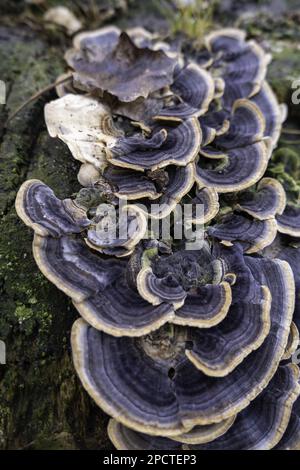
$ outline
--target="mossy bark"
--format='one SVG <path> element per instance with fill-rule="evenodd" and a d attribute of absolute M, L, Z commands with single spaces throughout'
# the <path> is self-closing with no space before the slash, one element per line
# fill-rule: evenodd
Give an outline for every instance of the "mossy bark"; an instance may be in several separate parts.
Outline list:
<path fill-rule="evenodd" d="M 49 92 L 28 107 L 9 123 L 5 125 L 8 116 L 34 93 L 55 80 L 65 69 L 63 54 L 70 41 L 61 30 L 54 28 L 44 28 L 38 23 L 42 13 L 37 8 L 28 16 L 25 1 L 2 0 L 0 10 L 0 79 L 5 82 L 7 90 L 7 104 L 0 106 L 0 340 L 6 341 L 7 365 L 0 365 L 0 448 L 63 449 L 112 449 L 106 434 L 106 424 L 108 419 L 86 394 L 75 374 L 71 358 L 69 337 L 71 325 L 78 315 L 68 298 L 46 280 L 36 267 L 31 251 L 32 232 L 24 226 L 15 213 L 14 202 L 17 190 L 23 181 L 29 178 L 38 178 L 51 186 L 59 197 L 67 196 L 80 189 L 76 177 L 78 166 L 63 143 L 48 136 L 43 120 L 43 107 L 45 102 L 55 98 L 55 92 Z M 126 14 L 120 14 L 114 21 L 124 26 L 129 22 L 146 26 L 151 22 L 152 29 L 162 29 L 166 25 L 153 7 L 161 2 L 135 2 Z M 299 52 L 286 64 L 286 55 L 278 56 L 270 70 L 270 77 L 279 95 L 290 104 L 288 94 L 289 88 L 288 73 L 300 69 L 300 56 Z M 85 26 L 94 27 L 99 26 L 101 18 L 92 17 L 85 17 Z M 50 0 L 46 5 L 69 3 L 76 3 Z M 300 156 L 299 146 L 292 144 L 293 152 Z M 283 59 L 285 68 L 284 76 L 279 74 Z M 272 39 L 272 32 L 266 32 L 263 36 Z M 232 21 L 221 15 L 227 25 Z M 285 42 L 285 47 L 290 47 L 290 42 Z"/>
<path fill-rule="evenodd" d="M 69 299 L 44 278 L 36 266 L 31 252 L 32 234 L 17 217 L 14 206 L 17 190 L 25 179 L 37 178 L 49 185 L 59 197 L 69 196 L 78 190 L 77 174 L 79 165 L 72 157 L 66 146 L 61 141 L 49 137 L 44 123 L 43 110 L 45 102 L 56 98 L 55 91 L 48 92 L 21 112 L 7 125 L 6 120 L 19 106 L 35 93 L 51 83 L 67 69 L 62 55 L 71 44 L 71 40 L 61 28 L 43 24 L 42 17 L 46 7 L 65 4 L 81 19 L 84 26 L 92 29 L 101 26 L 107 9 L 111 9 L 110 16 L 114 22 L 124 26 L 128 24 L 139 24 L 138 15 L 142 14 L 144 21 L 160 21 L 159 15 L 151 1 L 137 4 L 130 8 L 131 1 L 117 0 L 96 0 L 92 2 L 73 2 L 69 0 L 46 0 L 45 7 L 31 6 L 24 0 L 2 0 L 0 7 L 0 78 L 6 85 L 6 104 L 0 106 L 0 338 L 6 345 L 6 365 L 0 365 L 0 449 L 112 449 L 106 431 L 108 418 L 94 403 L 85 392 L 76 375 L 72 363 L 70 347 L 70 329 L 78 314 Z"/>
<path fill-rule="evenodd" d="M 47 94 L 25 110 L 5 126 L 7 116 L 35 92 L 53 81 L 64 69 L 62 44 L 59 39 L 47 41 L 26 27 L 0 27 L 0 79 L 4 81 L 7 89 L 6 106 L 0 105 L 1 128 L 0 165 L 0 287 L 1 291 L 0 306 L 0 339 L 6 343 L 6 365 L 0 365 L 0 448 L 109 448 L 105 430 L 107 418 L 93 403 L 83 390 L 74 372 L 71 359 L 69 340 L 70 328 L 77 315 L 68 299 L 44 278 L 35 265 L 31 251 L 32 232 L 24 226 L 15 213 L 14 204 L 17 189 L 24 180 L 30 178 L 39 178 L 52 187 L 58 196 L 63 197 L 71 194 L 79 188 L 76 178 L 78 164 L 72 159 L 68 150 L 60 141 L 49 137 L 45 128 L 43 116 L 44 101 L 56 97 L 54 92 Z"/>

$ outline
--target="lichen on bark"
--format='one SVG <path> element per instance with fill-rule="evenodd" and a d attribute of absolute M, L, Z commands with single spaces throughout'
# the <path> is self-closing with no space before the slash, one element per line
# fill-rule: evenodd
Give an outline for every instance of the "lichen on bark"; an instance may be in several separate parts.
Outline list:
<path fill-rule="evenodd" d="M 2 27 L 0 31 L 0 78 L 5 81 L 7 89 L 7 104 L 1 108 L 0 187 L 0 229 L 1 233 L 0 250 L 0 287 L 1 291 L 0 308 L 0 339 L 6 342 L 7 357 L 5 366 L 0 366 L 0 448 L 91 448 L 108 445 L 105 436 L 104 416 L 84 393 L 75 375 L 70 357 L 69 338 L 70 327 L 76 316 L 73 308 L 63 294 L 56 290 L 39 272 L 32 257 L 31 250 L 32 235 L 18 219 L 14 209 L 14 201 L 17 189 L 26 178 L 39 178 L 53 187 L 59 196 L 63 197 L 77 190 L 79 186 L 76 177 L 78 167 L 63 144 L 49 137 L 43 123 L 43 107 L 45 99 L 54 98 L 54 93 L 49 93 L 22 112 L 5 127 L 6 118 L 23 102 L 38 90 L 51 83 L 64 68 L 61 50 L 38 38 L 27 29 Z"/>

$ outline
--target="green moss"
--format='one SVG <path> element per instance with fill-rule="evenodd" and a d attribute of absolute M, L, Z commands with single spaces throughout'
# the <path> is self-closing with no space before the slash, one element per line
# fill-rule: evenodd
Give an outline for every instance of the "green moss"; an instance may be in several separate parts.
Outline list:
<path fill-rule="evenodd" d="M 268 169 L 268 174 L 273 177 L 277 179 L 284 187 L 287 194 L 289 200 L 296 202 L 299 200 L 300 194 L 300 151 L 297 152 L 297 148 L 293 149 L 286 147 L 281 147 L 275 151 L 270 162 Z"/>
<path fill-rule="evenodd" d="M 18 115 L 7 128 L 2 127 L 0 146 L 0 306 L 0 339 L 6 341 L 7 365 L 1 366 L 0 409 L 0 448 L 41 447 L 52 440 L 54 436 L 70 435 L 69 448 L 84 446 L 87 438 L 91 439 L 91 447 L 97 447 L 98 443 L 88 433 L 94 434 L 100 443 L 105 429 L 102 412 L 96 408 L 93 422 L 97 429 L 86 427 L 93 405 L 76 378 L 69 351 L 70 328 L 77 315 L 69 300 L 40 274 L 33 259 L 31 249 L 32 233 L 18 218 L 14 209 L 14 202 L 17 190 L 25 178 L 39 178 L 52 187 L 60 198 L 78 191 L 79 185 L 76 177 L 78 166 L 63 143 L 49 137 L 45 129 L 43 117 L 43 102 L 56 96 L 52 93 L 32 104 Z M 22 29 L 18 29 L 16 38 L 14 31 L 4 30 L 0 36 L 0 76 L 7 82 L 9 91 L 6 109 L 1 108 L 1 124 L 11 112 L 35 92 L 54 80 L 63 70 L 61 54 L 38 39 L 22 36 Z M 58 437 L 53 440 L 62 446 L 67 444 Z"/>
<path fill-rule="evenodd" d="M 15 36 L 5 30 L 0 38 L 0 64 L 4 64 L 0 68 L 1 79 L 5 81 L 8 92 L 7 101 L 1 123 L 3 127 L 6 119 L 23 103 L 35 93 L 54 81 L 58 74 L 64 70 L 63 60 L 52 47 L 47 48 L 40 40 L 24 38 L 22 32 Z M 4 214 L 13 203 L 16 189 L 23 180 L 38 136 L 43 124 L 43 98 L 27 107 L 15 117 L 3 131 L 0 153 L 0 214 Z"/>
<path fill-rule="evenodd" d="M 35 442 L 31 444 L 30 448 L 36 450 L 71 450 L 77 447 L 73 437 L 70 433 L 64 432 L 60 432 L 60 433 L 48 436 L 41 436 L 37 438 Z"/>
<path fill-rule="evenodd" d="M 293 91 L 292 86 L 293 81 L 299 79 L 300 75 L 300 58 L 299 49 L 296 44 L 285 41 L 278 41 L 276 42 L 271 42 L 271 50 L 273 59 L 269 67 L 267 76 L 268 80 L 275 92 L 280 102 L 284 102 L 287 103 L 290 109 L 290 114 L 299 116 L 300 114 L 299 110 L 300 106 L 298 105 L 293 105 L 291 97 Z"/>
<path fill-rule="evenodd" d="M 171 34 L 175 35 L 179 34 L 185 37 L 189 40 L 192 40 L 193 47 L 196 48 L 202 45 L 204 35 L 212 28 L 214 8 L 217 1 L 206 2 L 203 0 L 195 0 L 194 2 L 186 3 L 186 4 L 178 2 L 177 8 L 175 8 L 167 2 L 156 2 L 160 4 L 160 10 L 169 22 Z"/>

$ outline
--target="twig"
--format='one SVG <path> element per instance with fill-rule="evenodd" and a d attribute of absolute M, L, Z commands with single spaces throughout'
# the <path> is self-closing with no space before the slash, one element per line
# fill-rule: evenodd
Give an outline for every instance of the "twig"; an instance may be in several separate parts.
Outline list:
<path fill-rule="evenodd" d="M 300 144 L 300 140 L 290 140 L 280 139 L 280 142 L 286 144 L 292 145 L 296 145 Z"/>
<path fill-rule="evenodd" d="M 300 130 L 296 129 L 283 128 L 282 131 L 282 133 L 293 135 L 300 135 Z"/>

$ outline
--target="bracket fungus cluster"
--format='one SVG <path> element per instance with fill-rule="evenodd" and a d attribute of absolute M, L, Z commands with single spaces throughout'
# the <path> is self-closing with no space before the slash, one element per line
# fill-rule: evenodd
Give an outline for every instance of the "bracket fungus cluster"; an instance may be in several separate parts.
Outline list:
<path fill-rule="evenodd" d="M 29 180 L 20 187 L 16 202 L 17 215 L 34 231 L 33 254 L 40 269 L 47 278 L 70 297 L 81 317 L 74 322 L 71 341 L 75 368 L 86 391 L 111 418 L 108 427 L 109 437 L 117 449 L 300 449 L 300 400 L 299 369 L 292 359 L 298 345 L 300 322 L 300 208 L 288 202 L 282 184 L 265 174 L 272 151 L 277 142 L 286 111 L 277 101 L 265 78 L 270 57 L 255 41 L 247 41 L 243 30 L 225 29 L 209 34 L 196 58 L 189 58 L 178 48 L 141 28 L 134 28 L 123 32 L 115 27 L 106 27 L 96 31 L 78 34 L 65 57 L 71 72 L 72 82 L 57 87 L 59 98 L 45 105 L 45 119 L 49 134 L 67 143 L 73 157 L 81 162 L 78 178 L 82 188 L 75 197 L 59 200 L 47 185 L 37 180 Z M 186 239 L 165 238 L 160 232 L 153 234 L 151 222 L 161 223 L 171 215 L 176 206 L 192 205 L 189 217 L 180 224 L 204 228 L 200 246 L 187 248 Z M 195 209 L 198 204 L 204 210 L 199 214 Z"/>

